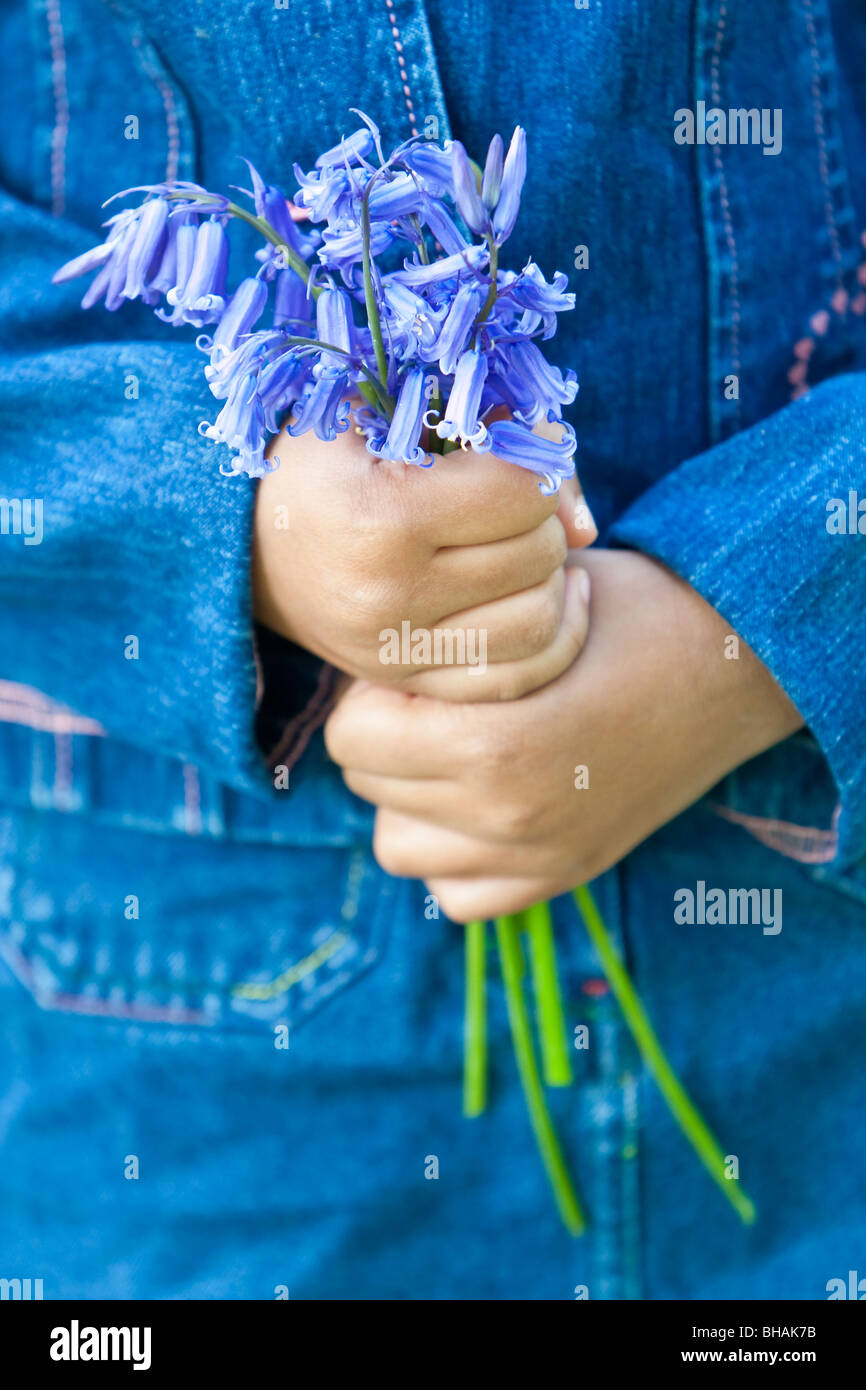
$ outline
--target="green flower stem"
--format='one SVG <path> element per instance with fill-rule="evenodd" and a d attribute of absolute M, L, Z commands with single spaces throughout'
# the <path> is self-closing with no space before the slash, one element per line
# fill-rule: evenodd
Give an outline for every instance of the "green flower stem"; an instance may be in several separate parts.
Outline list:
<path fill-rule="evenodd" d="M 507 1007 L 515 1055 L 531 1123 L 557 1206 L 564 1224 L 571 1235 L 580 1235 L 585 1228 L 585 1220 L 568 1172 L 545 1099 L 532 1041 L 529 1018 L 522 987 L 523 960 L 519 937 L 522 923 L 522 916 L 508 916 L 497 919 L 496 932 Z"/>
<path fill-rule="evenodd" d="M 368 369 L 364 363 L 357 363 L 359 368 L 367 378 L 366 382 L 357 383 L 358 391 L 378 412 L 385 412 L 384 398 L 388 399 L 375 375 Z M 309 339 L 295 335 L 286 335 L 285 341 L 297 346 L 308 347 L 317 351 L 323 350 L 351 358 L 351 354 L 335 346 L 316 339 Z"/>
<path fill-rule="evenodd" d="M 497 278 L 498 270 L 498 247 L 491 237 L 488 237 L 489 257 L 489 269 L 490 283 L 487 294 L 483 303 L 474 327 L 473 344 L 477 338 L 478 330 L 486 321 L 496 301 L 498 292 Z"/>
<path fill-rule="evenodd" d="M 367 185 L 362 200 L 362 260 L 364 293 L 368 324 L 371 334 L 379 377 L 383 385 L 389 405 L 387 413 L 389 418 L 393 416 L 395 404 L 387 393 L 388 368 L 372 276 L 371 233 L 369 202 L 369 193 L 375 179 L 371 179 Z"/>
<path fill-rule="evenodd" d="M 226 210 L 233 216 L 253 227 L 280 251 L 287 266 L 292 268 L 306 284 L 309 279 L 310 269 L 303 260 L 284 240 L 266 219 L 256 216 L 240 205 L 229 202 Z M 313 286 L 312 295 L 316 299 L 321 293 L 323 287 Z"/>
<path fill-rule="evenodd" d="M 227 202 L 226 210 L 231 216 L 247 223 L 281 252 L 286 265 L 292 268 L 306 285 L 309 281 L 310 271 L 306 263 L 281 237 L 268 221 L 253 214 L 243 207 L 233 202 Z M 374 344 L 378 343 L 382 350 L 381 360 L 377 349 L 377 364 L 380 380 L 362 363 L 361 368 L 367 378 L 373 394 L 361 384 L 358 388 L 370 404 L 388 418 L 393 416 L 394 402 L 383 383 L 388 379 L 378 315 L 373 297 L 373 310 L 375 317 L 375 329 L 371 321 Z M 370 300 L 367 293 L 369 265 L 369 212 L 365 201 L 366 221 L 365 258 L 365 300 L 369 319 L 370 313 Z M 317 341 L 296 337 L 288 340 L 298 344 L 309 343 L 313 346 L 349 356 L 340 349 Z M 184 193 L 168 196 L 205 202 L 204 196 Z M 317 299 L 325 287 L 316 285 L 311 290 L 312 299 Z M 370 274 L 370 294 L 372 297 L 372 279 Z"/>
<path fill-rule="evenodd" d="M 476 1117 L 485 1111 L 487 1095 L 486 949 L 487 945 L 487 924 L 483 921 L 474 921 L 465 927 L 465 1007 L 463 1113 L 468 1118 Z"/>
<path fill-rule="evenodd" d="M 359 368 L 367 378 L 367 382 L 358 384 L 359 392 L 379 411 L 384 410 L 383 397 L 387 395 L 375 375 L 368 369 L 364 363 L 358 363 Z M 351 359 L 351 354 L 340 348 L 318 339 L 310 339 L 295 335 L 286 335 L 285 341 L 293 345 L 310 348 L 314 350 L 331 352 Z"/>
<path fill-rule="evenodd" d="M 555 1087 L 571 1085 L 573 1078 L 569 1052 L 566 1042 L 565 1023 L 556 959 L 552 917 L 548 903 L 542 902 L 528 909 L 525 915 L 543 1075 L 546 1085 Z"/>
<path fill-rule="evenodd" d="M 434 376 L 435 385 L 430 397 L 429 412 L 441 417 L 442 407 L 442 400 L 441 389 L 438 376 Z M 443 442 L 436 433 L 435 428 L 427 428 L 427 448 L 430 453 L 439 455 L 443 453 Z"/>
<path fill-rule="evenodd" d="M 664 1052 L 621 959 L 612 941 L 592 895 L 584 885 L 575 889 L 573 895 L 590 937 L 599 955 L 606 978 L 619 1004 L 629 1030 L 674 1119 L 700 1160 L 745 1224 L 752 1224 L 756 1217 L 755 1207 L 736 1180 L 725 1175 L 725 1158 L 715 1138 L 678 1079 Z"/>

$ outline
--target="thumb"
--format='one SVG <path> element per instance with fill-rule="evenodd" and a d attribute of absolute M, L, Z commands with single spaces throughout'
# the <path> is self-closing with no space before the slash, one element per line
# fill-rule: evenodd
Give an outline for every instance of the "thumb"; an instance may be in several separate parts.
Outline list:
<path fill-rule="evenodd" d="M 561 488 L 557 515 L 565 531 L 567 543 L 570 550 L 583 548 L 591 544 L 598 537 L 598 530 L 593 517 L 586 502 L 576 475 L 564 480 Z"/>

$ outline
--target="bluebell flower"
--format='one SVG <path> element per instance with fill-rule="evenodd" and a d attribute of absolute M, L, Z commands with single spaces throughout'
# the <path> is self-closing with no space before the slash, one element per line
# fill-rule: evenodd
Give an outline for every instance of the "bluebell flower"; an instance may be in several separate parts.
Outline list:
<path fill-rule="evenodd" d="M 422 289 L 442 281 L 458 277 L 462 273 L 468 271 L 480 271 L 486 264 L 489 258 L 488 248 L 483 245 L 472 245 L 456 253 L 425 264 L 419 263 L 415 264 L 407 263 L 402 270 L 396 271 L 390 276 L 392 282 L 402 283 L 410 287 Z"/>
<path fill-rule="evenodd" d="M 391 158 L 392 163 L 406 167 L 413 173 L 421 189 L 435 200 L 454 196 L 454 187 L 450 141 L 444 147 L 423 139 L 414 138 L 395 151 Z"/>
<path fill-rule="evenodd" d="M 263 363 L 286 348 L 285 335 L 281 330 L 260 330 L 248 334 L 240 340 L 234 348 L 227 351 L 211 352 L 210 359 L 204 370 L 212 394 L 218 399 L 226 399 L 232 394 L 236 380 L 245 377 L 251 372 L 258 372 Z"/>
<path fill-rule="evenodd" d="M 453 384 L 441 418 L 435 426 L 436 433 L 442 439 L 459 440 L 464 447 L 484 448 L 488 435 L 487 428 L 479 418 L 482 393 L 488 370 L 486 357 L 477 349 L 464 352 L 457 363 Z"/>
<path fill-rule="evenodd" d="M 426 350 L 432 349 L 438 338 L 442 322 L 441 318 L 427 300 L 414 292 L 393 276 L 384 276 L 381 283 L 383 327 L 394 350 L 401 358 L 419 352 L 423 356 Z"/>
<path fill-rule="evenodd" d="M 236 347 L 239 339 L 250 333 L 263 312 L 268 298 L 268 286 L 260 277 L 252 277 L 241 282 L 222 315 L 212 341 L 212 352 L 217 353 L 229 353 Z"/>
<path fill-rule="evenodd" d="M 464 147 L 458 140 L 453 142 L 451 152 L 455 199 L 459 212 L 472 232 L 490 239 L 498 246 L 502 245 L 513 229 L 519 209 L 521 192 L 526 173 L 526 138 L 524 128 L 517 126 L 514 131 L 507 155 L 503 158 L 503 142 L 497 134 L 490 144 L 479 191 L 476 176 Z"/>
<path fill-rule="evenodd" d="M 126 299 L 145 298 L 149 295 L 148 284 L 150 274 L 158 268 L 166 238 L 169 213 L 168 205 L 162 198 L 154 198 L 147 201 L 142 207 L 133 239 L 130 247 L 123 293 Z M 158 292 L 149 299 L 154 304 L 159 297 Z"/>
<path fill-rule="evenodd" d="M 530 260 L 520 273 L 506 272 L 500 277 L 499 302 L 509 301 L 516 306 L 529 312 L 524 325 L 527 333 L 533 333 L 543 322 L 545 339 L 554 335 L 556 328 L 556 314 L 573 309 L 575 304 L 575 294 L 566 291 L 567 277 L 561 272 L 556 272 L 551 283 L 547 281 L 536 263 Z"/>
<path fill-rule="evenodd" d="M 291 332 L 305 336 L 303 325 L 309 323 L 312 311 L 312 301 L 308 294 L 308 287 L 293 269 L 287 268 L 278 274 L 275 284 L 273 327 L 287 326 Z"/>
<path fill-rule="evenodd" d="M 485 447 L 499 458 L 542 476 L 541 490 L 546 496 L 558 491 L 563 479 L 571 476 L 575 473 L 574 457 L 576 450 L 575 432 L 570 425 L 562 423 L 563 435 L 558 443 L 536 435 L 526 426 L 510 420 L 500 420 L 490 423 Z"/>
<path fill-rule="evenodd" d="M 199 427 L 202 434 L 237 451 L 237 456 L 225 471 L 259 477 L 277 467 L 277 461 L 267 461 L 264 456 L 269 437 L 279 431 L 282 416 L 299 398 L 310 381 L 311 361 L 298 355 L 281 332 L 271 330 L 248 334 L 233 351 L 214 355 L 206 371 L 212 393 L 226 402 L 212 426 L 204 422 Z"/>
<path fill-rule="evenodd" d="M 60 267 L 52 276 L 52 284 L 62 284 L 89 273 L 93 270 L 100 270 L 112 256 L 114 247 L 114 240 L 110 234 L 104 242 L 73 258 Z M 115 222 L 114 218 L 109 221 Z"/>
<path fill-rule="evenodd" d="M 301 396 L 310 379 L 311 364 L 309 359 L 302 357 L 292 350 L 288 350 L 263 366 L 260 371 L 258 381 L 258 391 L 263 410 L 266 429 L 274 435 L 281 428 L 281 417 Z"/>
<path fill-rule="evenodd" d="M 167 204 L 159 198 L 153 198 L 136 208 L 124 209 L 110 217 L 105 224 L 108 231 L 104 242 L 64 264 L 52 277 L 52 284 L 65 283 L 97 269 L 97 274 L 83 297 L 82 308 L 90 308 L 104 296 L 106 308 L 113 311 L 134 295 L 127 292 L 128 286 L 140 294 L 147 289 L 147 279 L 158 267 L 166 237 Z M 148 302 L 156 302 L 157 296 L 152 296 Z"/>
<path fill-rule="evenodd" d="M 312 429 L 322 441 L 332 441 L 338 433 L 344 432 L 349 426 L 351 382 L 347 373 L 335 367 L 324 367 L 319 375 L 306 385 L 297 405 L 292 422 L 287 429 L 292 436 L 300 435 Z"/>
<path fill-rule="evenodd" d="M 504 154 L 504 144 L 500 135 L 496 133 L 490 142 L 483 172 L 481 190 L 481 200 L 488 212 L 492 212 L 498 205 L 502 185 Z"/>
<path fill-rule="evenodd" d="M 350 227 L 333 229 L 329 226 L 324 232 L 318 254 L 321 263 L 329 269 L 340 271 L 348 283 L 352 283 L 353 277 L 352 272 L 360 263 L 362 256 L 362 234 L 360 224 L 356 223 Z M 371 256 L 380 256 L 391 246 L 397 235 L 395 228 L 389 223 L 378 221 L 371 224 Z"/>
<path fill-rule="evenodd" d="M 485 296 L 485 287 L 479 282 L 472 280 L 461 285 L 452 299 L 440 331 L 432 346 L 432 353 L 421 353 L 425 360 L 437 360 L 441 372 L 449 377 L 455 372 L 458 359 L 464 350 Z"/>
<path fill-rule="evenodd" d="M 176 213 L 173 209 L 168 218 L 165 241 L 158 266 L 149 278 L 148 291 L 160 298 L 177 285 L 179 278 L 186 279 L 192 266 L 197 218 L 189 212 Z M 182 227 L 186 228 L 183 238 L 179 235 Z"/>
<path fill-rule="evenodd" d="M 565 375 L 554 365 L 548 362 L 534 342 L 525 341 L 512 343 L 497 356 L 496 367 L 497 375 L 505 384 L 515 419 L 530 426 L 546 418 L 549 422 L 561 418 L 562 406 L 574 402 L 578 388 L 576 374 L 570 369 Z"/>
<path fill-rule="evenodd" d="M 398 173 L 388 180 L 377 178 L 368 195 L 368 204 L 371 218 L 393 219 L 420 212 L 424 199 L 421 189 L 410 173 Z"/>
<path fill-rule="evenodd" d="M 337 144 L 319 155 L 315 162 L 316 169 L 328 169 L 334 166 L 364 158 L 372 152 L 378 133 L 378 129 L 371 121 L 366 128 L 356 130 L 352 135 L 345 137 Z"/>
<path fill-rule="evenodd" d="M 429 375 L 421 367 L 415 367 L 406 372 L 401 385 L 392 420 L 384 437 L 368 437 L 366 446 L 370 453 L 377 457 L 412 464 L 423 464 L 427 458 L 427 452 L 419 446 L 432 385 Z"/>
<path fill-rule="evenodd" d="M 300 227 L 292 218 L 288 201 L 281 189 L 274 185 L 267 185 L 250 161 L 245 161 L 249 168 L 253 186 L 252 194 L 257 216 L 264 219 L 279 235 L 283 243 L 302 259 L 306 261 L 320 243 L 320 237 L 317 231 L 309 236 L 301 232 Z M 270 243 L 265 247 L 256 252 L 256 258 L 264 264 L 266 278 L 270 279 L 285 267 L 285 256 L 281 257 L 280 248 Z"/>
<path fill-rule="evenodd" d="M 257 373 L 251 371 L 236 377 L 226 402 L 212 425 L 203 424 L 198 428 L 205 437 L 224 444 L 239 454 L 229 467 L 223 466 L 222 471 L 232 474 L 245 473 L 251 477 L 261 477 L 271 469 L 263 458 L 268 438 L 262 405 L 257 392 Z"/>
<path fill-rule="evenodd" d="M 228 266 L 229 244 L 223 223 L 215 218 L 209 218 L 196 229 L 193 263 L 186 281 L 170 290 L 165 298 L 174 311 L 168 319 L 172 324 L 191 323 L 198 327 L 219 320 L 225 306 L 226 283 Z"/>
<path fill-rule="evenodd" d="M 518 125 L 514 131 L 504 162 L 498 199 L 492 214 L 493 232 L 494 241 L 500 246 L 505 242 L 512 232 L 518 214 L 522 189 L 527 170 L 526 137 L 524 129 Z"/>
<path fill-rule="evenodd" d="M 334 218 L 352 219 L 358 200 L 358 184 L 345 168 L 340 167 L 317 170 L 307 174 L 295 163 L 294 172 L 299 188 L 295 201 L 297 205 L 306 209 L 314 223 Z"/>
<path fill-rule="evenodd" d="M 350 297 L 344 290 L 329 287 L 323 289 L 316 302 L 316 336 L 321 342 L 329 344 L 351 357 L 355 356 L 357 349 L 355 326 Z M 322 367 L 334 366 L 344 373 L 348 372 L 350 363 L 333 353 L 321 352 Z"/>
<path fill-rule="evenodd" d="M 422 206 L 421 217 L 423 224 L 427 226 L 435 239 L 447 256 L 463 252 L 469 244 L 442 203 L 432 198 L 426 198 Z"/>
<path fill-rule="evenodd" d="M 459 140 L 452 143 L 451 154 L 455 201 L 461 216 L 468 227 L 476 235 L 487 235 L 490 225 L 489 213 L 481 199 L 474 171 L 465 148 Z"/>

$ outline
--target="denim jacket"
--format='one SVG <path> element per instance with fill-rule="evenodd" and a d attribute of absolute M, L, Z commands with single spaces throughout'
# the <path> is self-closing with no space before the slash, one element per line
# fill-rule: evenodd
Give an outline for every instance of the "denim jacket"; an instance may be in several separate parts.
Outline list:
<path fill-rule="evenodd" d="M 824 1283 L 863 1254 L 866 1198 L 845 1176 L 844 1132 L 863 1095 L 854 1064 L 866 894 L 866 15 L 856 0 L 517 1 L 506 9 L 440 0 L 276 0 L 8 0 L 0 16 L 0 412 L 0 497 L 42 503 L 41 543 L 6 524 L 0 542 L 0 956 L 6 970 L 9 1094 L 32 1087 L 32 1108 L 12 1109 L 10 1163 L 39 1160 L 45 1104 L 68 1129 L 70 1161 L 56 1201 L 78 1216 L 94 1141 L 73 1122 L 88 1065 L 108 1087 L 121 1085 L 122 1048 L 142 1049 L 141 1099 L 93 1121 L 132 1146 L 147 1133 L 168 1175 L 162 1206 L 120 1219 L 114 1255 L 57 1254 L 73 1217 L 39 1222 L 35 1188 L 6 1229 L 7 1250 L 42 1250 L 55 1292 L 266 1297 L 281 1280 L 254 1202 L 285 1118 L 273 1095 L 272 1029 L 309 1019 L 292 1109 L 298 1158 L 291 1195 L 263 1178 L 258 1193 L 294 1252 L 298 1295 L 355 1296 L 364 1270 L 376 1296 L 565 1296 L 584 1284 L 593 1296 L 823 1296 Z M 371 113 L 391 143 L 412 133 L 460 138 L 473 153 L 519 121 L 529 132 L 529 177 L 508 264 L 567 270 L 578 303 L 549 347 L 580 375 L 578 472 L 605 545 L 634 547 L 662 560 L 698 590 L 758 654 L 801 711 L 808 730 L 739 770 L 596 885 L 670 1051 L 717 1127 L 741 1133 L 764 1227 L 738 1233 L 657 1104 L 566 902 L 556 906 L 574 1021 L 592 1021 L 598 1040 L 577 1098 L 561 1105 L 596 1220 L 579 1254 L 551 1227 L 509 1060 L 504 1015 L 490 1023 L 503 1074 L 500 1109 L 479 1124 L 513 1161 L 494 1175 L 459 1118 L 460 931 L 429 916 L 423 886 L 388 880 L 370 855 L 372 810 L 347 792 L 321 741 L 334 673 L 251 621 L 250 552 L 254 485 L 224 477 L 196 428 L 214 409 L 190 332 L 169 330 L 142 306 L 81 314 L 79 285 L 50 286 L 51 272 L 96 239 L 103 201 L 119 189 L 180 176 L 219 190 L 244 180 L 243 155 L 279 184 L 352 126 L 351 106 Z M 735 944 L 673 924 L 671 885 L 747 874 L 785 889 L 787 918 L 775 959 L 762 936 Z M 206 1222 L 208 1210 L 224 1213 L 225 1241 L 198 1232 L 199 1266 L 169 1272 L 153 1224 Z M 192 1195 L 181 1150 L 143 1118 L 161 1094 L 212 1154 Z M 460 1168 L 446 1197 L 392 1165 L 440 1144 Z M 824 1184 L 806 1178 L 779 1135 L 808 1134 Z M 56 1065 L 33 1002 L 72 1030 Z M 247 1078 L 242 1098 L 207 1060 L 236 1040 L 223 1065 Z M 226 1160 L 225 1114 L 248 1135 Z M 442 1208 L 461 1258 L 442 1254 Z M 137 1275 L 123 1250 L 131 1239 L 145 1242 Z M 358 1162 L 335 1144 L 351 1123 Z M 105 1177 L 105 1221 L 119 1199 Z"/>

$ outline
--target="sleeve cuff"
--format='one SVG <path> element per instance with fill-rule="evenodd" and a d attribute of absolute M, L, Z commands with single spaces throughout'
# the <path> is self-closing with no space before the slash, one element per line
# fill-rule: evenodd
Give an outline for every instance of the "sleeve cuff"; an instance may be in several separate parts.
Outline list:
<path fill-rule="evenodd" d="M 863 528 L 866 533 L 866 376 L 860 374 L 831 379 L 771 418 L 682 464 L 635 501 L 611 528 L 609 543 L 638 549 L 662 561 L 695 588 L 751 647 L 795 704 L 824 752 L 840 792 L 838 858 L 841 863 L 861 858 L 866 849 L 866 534 L 831 531 L 832 499 L 863 498 Z"/>

